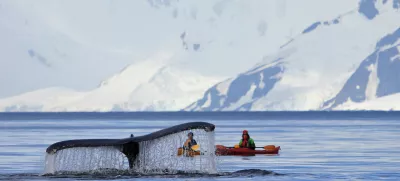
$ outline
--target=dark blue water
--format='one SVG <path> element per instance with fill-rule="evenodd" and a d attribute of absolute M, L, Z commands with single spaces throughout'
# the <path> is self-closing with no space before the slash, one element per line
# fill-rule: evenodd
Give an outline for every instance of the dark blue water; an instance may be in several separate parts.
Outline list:
<path fill-rule="evenodd" d="M 245 179 L 258 180 L 400 180 L 400 154 L 400 129 L 399 112 L 273 112 L 239 113 L 209 112 L 201 113 L 182 112 L 178 113 L 0 113 L 0 180 L 7 180 L 13 179 L 22 180 L 76 180 L 87 179 L 100 180 L 104 179 L 123 180 L 129 179 L 138 180 L 241 180 Z M 71 139 L 114 138 L 125 138 L 131 134 L 142 135 L 181 123 L 200 120 L 216 124 L 215 134 L 216 144 L 231 146 L 239 141 L 242 129 L 247 129 L 258 146 L 273 144 L 278 145 L 282 148 L 280 155 L 274 156 L 257 155 L 252 157 L 232 156 L 221 157 L 218 163 L 219 174 L 213 175 L 198 174 L 158 175 L 145 176 L 129 173 L 117 173 L 46 176 L 41 176 L 44 170 L 44 163 L 45 149 L 54 142 Z"/>

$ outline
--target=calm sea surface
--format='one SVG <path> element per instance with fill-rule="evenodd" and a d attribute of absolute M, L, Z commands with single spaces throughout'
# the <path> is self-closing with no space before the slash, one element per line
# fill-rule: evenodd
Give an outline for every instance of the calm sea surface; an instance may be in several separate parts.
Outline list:
<path fill-rule="evenodd" d="M 352 114 L 344 113 L 328 114 L 316 113 L 282 113 L 235 114 L 209 113 L 191 115 L 187 113 L 159 114 L 153 114 L 149 113 L 138 116 L 120 113 L 100 114 L 93 113 L 87 114 L 82 113 L 68 114 L 0 114 L 0 180 L 80 180 L 84 179 L 99 180 L 107 179 L 122 180 L 267 180 L 400 180 L 400 128 L 399 113 L 356 113 Z M 241 130 L 247 129 L 258 147 L 272 144 L 281 146 L 280 155 L 274 156 L 259 155 L 250 157 L 234 156 L 220 157 L 218 166 L 220 175 L 197 175 L 183 174 L 171 176 L 155 175 L 157 176 L 115 175 L 103 176 L 87 175 L 41 176 L 44 170 L 45 149 L 54 142 L 71 139 L 118 138 L 128 137 L 131 133 L 136 136 L 146 134 L 175 125 L 193 121 L 205 121 L 216 125 L 215 134 L 216 144 L 231 146 L 238 143 L 241 137 Z"/>

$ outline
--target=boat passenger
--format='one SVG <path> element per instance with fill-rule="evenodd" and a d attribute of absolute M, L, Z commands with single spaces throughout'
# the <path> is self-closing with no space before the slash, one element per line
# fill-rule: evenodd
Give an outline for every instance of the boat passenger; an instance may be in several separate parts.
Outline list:
<path fill-rule="evenodd" d="M 184 144 L 183 147 L 185 150 L 193 150 L 191 148 L 193 147 L 191 146 L 197 145 L 197 143 L 195 139 L 194 140 L 193 135 L 194 137 L 193 132 L 189 132 L 188 134 L 188 138 Z"/>
<path fill-rule="evenodd" d="M 249 137 L 251 136 L 249 135 L 247 130 L 244 130 L 242 136 L 242 138 L 239 143 L 239 147 L 244 148 L 249 148 L 255 150 L 256 145 L 255 144 L 253 139 Z"/>

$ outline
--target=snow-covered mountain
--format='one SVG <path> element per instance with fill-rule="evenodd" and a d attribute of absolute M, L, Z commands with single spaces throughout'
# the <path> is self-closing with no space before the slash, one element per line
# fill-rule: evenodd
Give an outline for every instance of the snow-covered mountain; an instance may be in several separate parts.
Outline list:
<path fill-rule="evenodd" d="M 63 88 L 50 88 L 36 91 L 17 96 L 4 99 L 0 101 L 0 109 L 7 111 L 111 111 L 134 110 L 144 110 L 148 111 L 173 109 L 176 110 L 196 100 L 209 87 L 221 78 L 204 77 L 192 72 L 188 72 L 166 64 L 171 56 L 164 54 L 154 57 L 128 66 L 117 74 L 104 81 L 96 88 L 90 91 L 83 91 L 79 92 Z"/>
<path fill-rule="evenodd" d="M 356 103 L 373 100 L 398 93 L 400 92 L 400 26 L 398 29 L 391 34 L 384 37 L 376 44 L 375 49 L 365 60 L 363 60 L 357 69 L 346 82 L 338 94 L 332 99 L 323 104 L 328 108 L 335 108 L 342 104 L 355 102 Z M 392 106 L 397 106 L 396 104 L 392 104 Z"/>
<path fill-rule="evenodd" d="M 387 44 L 385 39 L 396 39 L 396 32 L 399 27 L 399 0 L 338 0 L 332 1 L 310 0 L 255 0 L 247 1 L 229 0 L 208 1 L 186 0 L 114 1 L 110 0 L 62 1 L 39 0 L 26 3 L 12 0 L 5 0 L 0 3 L 0 40 L 0 48 L 5 51 L 0 56 L 0 85 L 7 85 L 0 93 L 0 110 L 7 111 L 100 111 L 123 110 L 280 110 L 339 109 L 345 103 L 351 107 L 357 102 L 370 101 L 397 92 L 396 88 L 374 95 L 374 86 L 387 86 L 397 80 L 394 76 L 389 82 L 387 76 L 396 74 L 394 62 L 389 69 L 392 73 L 378 69 L 388 65 L 382 61 L 368 61 L 368 56 L 379 56 L 390 46 L 390 56 L 396 60 L 395 44 Z M 368 83 L 362 84 L 367 74 L 361 67 L 368 64 L 372 73 Z M 368 91 L 366 98 L 358 98 L 364 89 Z M 386 88 L 375 88 L 377 93 Z M 357 86 L 359 91 L 350 92 Z"/>
<path fill-rule="evenodd" d="M 400 106 L 398 103 L 400 100 L 400 94 L 396 92 L 396 94 L 386 96 L 379 98 L 361 102 L 357 103 L 346 103 L 339 106 L 335 109 L 342 110 L 383 110 L 387 111 L 396 110 L 400 110 Z"/>
<path fill-rule="evenodd" d="M 313 23 L 298 36 L 281 48 L 276 55 L 268 58 L 252 69 L 233 78 L 230 78 L 215 85 L 207 91 L 202 98 L 188 106 L 185 110 L 194 111 L 255 110 L 308 110 L 331 109 L 357 109 L 358 105 L 367 109 L 370 104 L 350 104 L 353 102 L 376 101 L 376 99 L 400 92 L 400 64 L 399 60 L 400 36 L 400 1 L 396 0 L 377 1 L 371 0 L 361 0 L 357 9 L 326 20 Z M 385 107 L 397 107 L 392 101 L 392 106 Z M 380 109 L 379 107 L 371 107 L 368 108 Z M 341 106 L 344 102 L 348 105 Z"/>

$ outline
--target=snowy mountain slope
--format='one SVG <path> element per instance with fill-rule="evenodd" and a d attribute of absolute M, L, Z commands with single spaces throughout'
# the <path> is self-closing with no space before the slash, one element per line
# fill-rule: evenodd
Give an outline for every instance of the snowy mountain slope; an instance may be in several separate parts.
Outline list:
<path fill-rule="evenodd" d="M 132 65 L 130 65 L 125 68 L 117 74 L 113 76 L 102 82 L 99 87 L 87 93 L 84 98 L 66 105 L 66 108 L 71 107 L 77 110 L 85 110 L 89 109 L 97 110 L 101 109 L 106 110 L 111 110 L 114 104 L 117 104 L 126 101 L 129 97 L 132 91 L 137 87 L 148 82 L 154 74 L 158 73 L 159 69 L 165 66 L 166 61 L 171 55 L 160 55 L 144 61 L 141 61 Z"/>
<path fill-rule="evenodd" d="M 129 64 L 134 63 L 161 51 L 179 54 L 183 49 L 187 52 L 174 61 L 181 62 L 186 70 L 195 72 L 205 76 L 232 76 L 252 66 L 262 57 L 275 51 L 294 34 L 302 30 L 308 24 L 355 8 L 358 0 L 342 0 L 323 2 L 319 0 L 307 0 L 300 2 L 296 0 L 284 0 L 266 1 L 260 0 L 244 1 L 198 1 L 194 0 L 182 1 L 172 1 L 87 0 L 83 2 L 76 0 L 67 1 L 39 0 L 34 1 L 4 0 L 0 2 L 0 58 L 0 85 L 8 85 L 0 90 L 0 98 L 49 87 L 66 87 L 78 90 L 90 90 L 95 88 L 98 83 Z M 230 68 L 225 68 L 229 62 Z"/>
<path fill-rule="evenodd" d="M 332 99 L 324 103 L 324 106 L 331 109 L 349 101 L 352 102 L 362 102 L 375 99 L 376 98 L 382 97 L 400 92 L 400 50 L 400 26 L 396 31 L 382 38 L 376 45 L 375 51 L 364 60 L 357 69 L 347 81 L 340 92 Z"/>
<path fill-rule="evenodd" d="M 387 111 L 394 110 L 400 110 L 400 104 L 398 104 L 400 100 L 400 93 L 395 93 L 397 94 L 394 94 L 378 98 L 361 102 L 357 103 L 351 102 L 347 102 L 336 107 L 332 109 L 334 110 L 383 110 Z"/>
<path fill-rule="evenodd" d="M 43 89 L 33 92 L 26 93 L 19 96 L 3 99 L 0 103 L 0 109 L 5 112 L 22 111 L 22 112 L 29 111 L 37 111 L 50 110 L 56 107 L 61 106 L 66 103 L 72 102 L 80 99 L 85 96 L 85 92 L 78 92 L 74 90 L 64 88 L 56 87 L 51 88 Z"/>
<path fill-rule="evenodd" d="M 235 109 L 239 109 L 241 108 L 248 109 L 251 107 L 251 103 L 247 102 L 249 100 L 254 100 L 266 95 L 274 86 L 281 79 L 281 75 L 284 71 L 284 67 L 280 61 L 280 58 L 275 61 L 269 64 L 265 64 L 259 65 L 252 69 L 244 73 L 238 75 L 237 77 L 226 80 L 215 85 L 205 92 L 204 97 L 200 100 L 190 105 L 185 109 L 191 110 L 195 110 L 199 107 L 203 110 L 212 110 L 210 111 L 218 110 L 222 107 L 232 107 Z"/>
<path fill-rule="evenodd" d="M 357 0 L 351 1 L 346 1 L 324 2 L 313 0 L 309 0 L 300 2 L 294 0 L 264 1 L 260 0 L 246 1 L 231 1 L 222 0 L 218 1 L 170 1 L 167 3 L 156 4 L 158 9 L 166 10 L 170 10 L 172 15 L 185 26 L 179 38 L 182 40 L 182 48 L 194 54 L 187 54 L 186 60 L 191 60 L 186 65 L 186 69 L 202 72 L 206 72 L 210 75 L 234 76 L 238 73 L 250 68 L 266 55 L 276 52 L 282 44 L 290 40 L 292 36 L 304 29 L 306 25 L 316 21 L 349 11 L 357 7 Z M 229 68 L 225 67 L 229 64 Z"/>
<path fill-rule="evenodd" d="M 397 4 L 398 0 L 393 1 L 361 1 L 357 10 L 334 16 L 329 19 L 312 23 L 300 34 L 283 46 L 274 57 L 268 58 L 261 63 L 266 68 L 259 70 L 252 78 L 246 79 L 246 74 L 241 74 L 235 78 L 229 79 L 214 86 L 207 91 L 202 98 L 184 109 L 189 111 L 232 110 L 312 110 L 321 109 L 324 105 L 329 104 L 328 100 L 337 97 L 343 87 L 363 60 L 382 46 L 374 46 L 381 40 L 387 42 L 394 39 L 395 35 L 385 37 L 400 28 L 400 14 Z M 271 71 L 270 65 L 272 60 L 283 66 L 280 72 L 276 72 L 268 77 L 267 83 L 271 85 L 268 90 L 264 90 L 265 96 L 256 96 L 260 93 L 254 91 L 261 88 L 265 83 L 261 84 L 256 80 L 261 79 L 264 71 Z M 388 74 L 395 75 L 395 66 L 389 72 L 377 75 L 387 78 L 381 83 L 383 91 L 394 81 L 399 81 L 397 76 L 388 79 Z M 382 57 L 382 63 L 388 65 L 387 59 L 396 57 L 399 53 L 395 51 L 395 45 L 387 51 L 386 57 Z M 369 74 L 363 74 L 363 79 L 368 79 Z M 397 92 L 397 88 L 391 88 L 391 93 Z M 227 90 L 218 90 L 221 86 L 226 87 Z M 377 45 L 391 45 L 381 42 Z M 239 81 L 241 82 L 240 86 L 233 84 Z"/>
<path fill-rule="evenodd" d="M 40 90 L 9 98 L 0 100 L 0 110 L 9 111 L 101 111 L 124 110 L 146 110 L 150 111 L 159 110 L 177 110 L 193 101 L 200 96 L 209 87 L 221 78 L 204 77 L 194 73 L 185 71 L 170 65 L 165 64 L 171 56 L 167 54 L 160 55 L 128 66 L 119 73 L 104 81 L 97 88 L 90 91 L 82 92 L 78 92 L 61 88 L 52 88 Z"/>
<path fill-rule="evenodd" d="M 123 104 L 118 107 L 124 110 L 139 110 L 143 111 L 166 110 L 178 110 L 187 105 L 187 104 L 196 100 L 203 94 L 206 89 L 221 79 L 219 78 L 203 77 L 198 75 L 195 73 L 177 69 L 173 67 L 164 67 L 159 70 L 159 72 L 150 79 L 149 83 L 140 85 L 130 95 L 129 99 Z"/>

